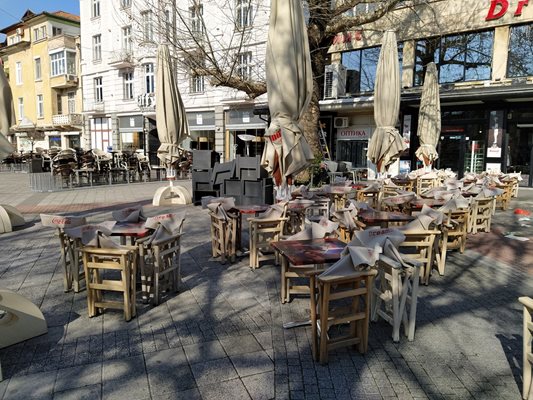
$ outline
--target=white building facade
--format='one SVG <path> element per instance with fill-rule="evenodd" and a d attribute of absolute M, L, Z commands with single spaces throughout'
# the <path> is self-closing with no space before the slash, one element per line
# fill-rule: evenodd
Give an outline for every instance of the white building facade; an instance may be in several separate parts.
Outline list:
<path fill-rule="evenodd" d="M 156 54 L 158 44 L 168 42 L 172 52 L 182 61 L 185 57 L 184 47 L 174 45 L 196 38 L 196 42 L 208 49 L 207 56 L 216 58 L 217 65 L 243 76 L 259 81 L 264 80 L 264 59 L 268 26 L 269 2 L 260 0 L 251 2 L 240 0 L 185 1 L 149 0 L 80 0 L 81 39 L 82 57 L 81 62 L 84 112 L 86 122 L 82 147 L 87 148 L 98 148 L 105 151 L 120 150 L 142 150 L 151 157 L 152 163 L 157 163 L 156 153 L 159 145 L 155 117 L 155 92 Z M 256 146 L 251 146 L 259 155 L 262 150 L 262 136 L 268 124 L 253 112 L 257 105 L 266 103 L 266 95 L 251 101 L 244 92 L 224 87 L 211 85 L 210 77 L 196 74 L 178 61 L 177 78 L 179 87 L 187 112 L 192 137 L 181 145 L 185 148 L 211 149 L 220 152 L 222 160 L 229 160 L 242 152 L 245 146 L 238 136 L 243 133 L 258 137 Z"/>

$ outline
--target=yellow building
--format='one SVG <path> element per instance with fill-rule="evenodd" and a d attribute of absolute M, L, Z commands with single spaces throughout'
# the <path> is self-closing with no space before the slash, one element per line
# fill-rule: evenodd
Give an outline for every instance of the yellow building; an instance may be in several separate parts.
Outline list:
<path fill-rule="evenodd" d="M 81 88 L 79 84 L 80 36 L 80 27 L 79 16 L 60 11 L 35 14 L 29 10 L 22 17 L 21 21 L 0 30 L 7 37 L 4 46 L 0 47 L 0 55 L 4 60 L 5 69 L 12 89 L 16 116 L 18 124 L 12 128 L 11 136 L 13 143 L 17 142 L 17 150 L 25 152 L 34 151 L 38 148 L 47 149 L 53 146 L 64 148 L 79 148 L 81 131 L 83 126 Z"/>

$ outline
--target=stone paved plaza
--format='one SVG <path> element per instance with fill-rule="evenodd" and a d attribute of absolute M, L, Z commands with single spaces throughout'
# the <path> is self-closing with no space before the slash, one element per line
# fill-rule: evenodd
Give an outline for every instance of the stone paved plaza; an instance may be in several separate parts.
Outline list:
<path fill-rule="evenodd" d="M 520 399 L 521 379 L 522 313 L 517 297 L 533 294 L 531 243 L 502 239 L 501 232 L 512 230 L 531 237 L 531 228 L 518 226 L 512 210 L 518 207 L 533 210 L 533 190 L 521 189 L 519 199 L 514 200 L 509 211 L 498 211 L 495 220 L 496 233 L 475 235 L 464 254 L 450 253 L 445 276 L 433 273 L 430 285 L 420 287 L 415 341 L 409 343 L 404 336 L 399 343 L 392 343 L 390 326 L 383 322 L 371 323 L 369 351 L 363 356 L 353 349 L 344 349 L 330 355 L 329 365 L 322 366 L 311 359 L 310 326 L 284 330 L 283 322 L 308 318 L 309 300 L 302 296 L 285 305 L 280 303 L 279 267 L 267 264 L 254 271 L 249 268 L 247 257 L 225 265 L 211 259 L 208 212 L 196 206 L 174 206 L 187 212 L 183 241 L 182 258 L 182 292 L 169 294 L 159 306 L 154 307 L 137 302 L 138 317 L 125 323 L 121 312 L 109 310 L 99 317 L 87 318 L 86 292 L 64 294 L 58 241 L 52 229 L 41 227 L 40 212 L 85 215 L 91 223 L 110 219 L 111 211 L 132 204 L 143 204 L 149 217 L 171 209 L 151 207 L 151 198 L 162 182 L 101 187 L 50 193 L 35 193 L 28 190 L 28 174 L 0 173 L 0 203 L 16 206 L 25 215 L 27 226 L 0 236 L 0 287 L 14 290 L 32 300 L 44 313 L 50 331 L 46 335 L 0 350 L 4 381 L 0 383 L 0 399 L 15 399 L 282 399 Z M 190 188 L 190 181 L 178 182 Z"/>

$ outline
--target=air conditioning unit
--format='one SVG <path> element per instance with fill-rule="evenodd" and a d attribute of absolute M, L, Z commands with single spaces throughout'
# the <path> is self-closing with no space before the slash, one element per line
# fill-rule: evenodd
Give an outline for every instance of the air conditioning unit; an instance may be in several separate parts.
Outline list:
<path fill-rule="evenodd" d="M 344 128 L 348 127 L 348 123 L 349 121 L 347 117 L 335 117 L 333 122 L 334 128 Z"/>
<path fill-rule="evenodd" d="M 16 28 L 16 33 L 17 35 L 21 35 L 21 36 L 23 35 L 23 31 L 22 28 L 18 27 L 20 28 Z"/>
<path fill-rule="evenodd" d="M 341 64 L 332 64 L 325 67 L 324 94 L 324 99 L 335 99 L 346 95 L 346 67 Z"/>
<path fill-rule="evenodd" d="M 78 77 L 75 75 L 67 75 L 67 81 L 71 81 L 76 82 L 78 81 Z"/>

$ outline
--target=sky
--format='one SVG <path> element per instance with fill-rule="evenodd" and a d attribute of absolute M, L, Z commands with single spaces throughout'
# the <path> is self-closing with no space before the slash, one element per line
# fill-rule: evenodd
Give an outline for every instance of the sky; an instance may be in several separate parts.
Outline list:
<path fill-rule="evenodd" d="M 60 10 L 79 15 L 79 0 L 0 0 L 0 29 L 7 27 L 19 21 L 27 9 L 31 9 L 35 14 L 45 11 L 51 12 Z M 0 39 L 3 40 L 4 36 L 0 34 Z"/>

